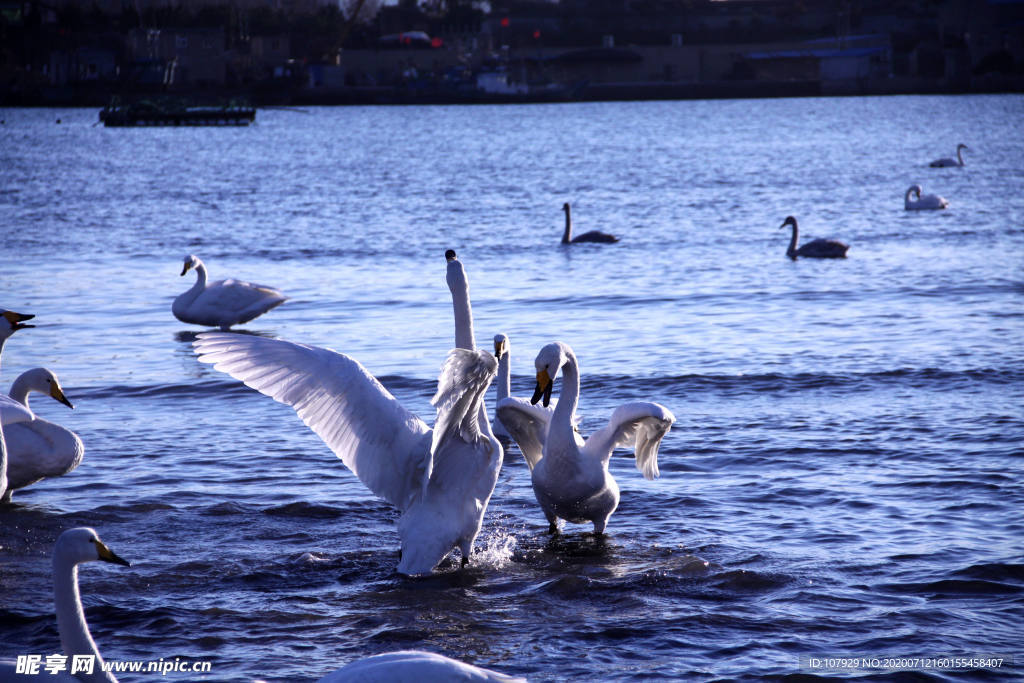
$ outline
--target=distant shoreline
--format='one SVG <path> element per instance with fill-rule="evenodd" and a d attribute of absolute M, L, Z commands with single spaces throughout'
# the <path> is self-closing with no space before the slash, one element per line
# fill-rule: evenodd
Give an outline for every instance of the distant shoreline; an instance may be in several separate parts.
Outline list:
<path fill-rule="evenodd" d="M 969 83 L 952 84 L 941 81 L 916 78 L 879 79 L 848 82 L 798 81 L 770 82 L 766 81 L 672 82 L 589 83 L 575 86 L 564 91 L 511 94 L 448 91 L 438 88 L 383 86 L 326 87 L 281 89 L 262 87 L 227 89 L 193 89 L 118 91 L 108 87 L 59 86 L 0 92 L 0 107 L 105 107 L 115 95 L 126 98 L 169 96 L 208 101 L 213 100 L 243 99 L 257 106 L 308 106 L 462 104 L 502 104 L 570 102 L 723 99 L 752 99 L 782 97 L 998 94 L 1024 94 L 1024 77 L 1008 76 L 976 79 Z"/>

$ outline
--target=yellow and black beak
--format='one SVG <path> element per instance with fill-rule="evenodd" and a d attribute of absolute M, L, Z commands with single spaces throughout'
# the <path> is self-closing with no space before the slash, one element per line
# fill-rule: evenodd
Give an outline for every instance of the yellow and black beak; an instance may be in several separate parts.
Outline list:
<path fill-rule="evenodd" d="M 103 542 L 98 539 L 94 539 L 93 541 L 97 549 L 99 559 L 103 561 L 130 567 L 130 563 L 119 556 L 108 548 Z"/>
<path fill-rule="evenodd" d="M 36 327 L 33 325 L 22 323 L 35 317 L 34 314 L 21 314 L 11 311 L 5 311 L 1 314 L 7 320 L 11 327 L 12 331 L 23 329 Z"/>
<path fill-rule="evenodd" d="M 51 391 L 51 397 L 64 404 L 70 408 L 74 410 L 74 406 L 66 396 L 62 390 L 57 384 L 53 384 Z"/>
<path fill-rule="evenodd" d="M 494 343 L 494 354 L 496 358 L 500 359 L 506 352 L 506 345 L 504 340 L 496 340 Z"/>
<path fill-rule="evenodd" d="M 548 408 L 553 388 L 553 382 L 546 369 L 539 371 L 536 376 L 537 380 L 535 391 L 530 402 L 535 405 L 543 396 L 543 406 Z"/>
<path fill-rule="evenodd" d="M 180 274 L 180 276 L 184 276 L 189 270 L 192 266 L 192 262 L 190 261 L 186 261 L 183 266 L 183 268 Z"/>

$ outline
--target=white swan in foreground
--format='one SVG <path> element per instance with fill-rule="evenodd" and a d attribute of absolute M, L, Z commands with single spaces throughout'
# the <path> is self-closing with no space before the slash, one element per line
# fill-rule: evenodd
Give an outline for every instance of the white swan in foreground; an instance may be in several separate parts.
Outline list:
<path fill-rule="evenodd" d="M 797 248 L 799 228 L 794 216 L 787 216 L 780 228 L 791 226 L 792 230 L 790 243 L 786 253 L 790 258 L 795 260 L 799 257 L 818 258 L 845 258 L 849 245 L 836 240 L 816 239 Z"/>
<path fill-rule="evenodd" d="M 564 244 L 589 243 L 614 243 L 619 241 L 619 238 L 610 234 L 599 231 L 589 231 L 574 237 L 572 235 L 572 225 L 570 204 L 567 202 L 563 204 L 562 210 L 565 214 L 565 226 L 561 243 Z"/>
<path fill-rule="evenodd" d="M 915 184 L 908 188 L 905 195 L 905 210 L 937 210 L 947 208 L 949 202 L 944 198 L 934 194 L 922 195 L 922 186 Z"/>
<path fill-rule="evenodd" d="M 12 425 L 5 431 L 8 458 L 7 485 L 0 502 L 10 502 L 13 491 L 30 485 L 42 479 L 61 476 L 75 469 L 81 462 L 84 452 L 84 446 L 80 438 L 73 432 L 55 423 L 37 417 L 30 421 Z M 56 376 L 46 368 L 36 368 L 23 373 L 15 380 L 10 391 L 10 397 L 29 409 L 29 392 L 35 391 L 49 396 L 73 409 L 73 404 L 67 398 Z"/>
<path fill-rule="evenodd" d="M 554 342 L 543 347 L 536 357 L 537 387 L 531 402 L 536 403 L 542 396 L 545 404 L 549 403 L 555 377 L 561 370 L 563 378 L 561 397 L 554 411 L 546 438 L 542 444 L 529 441 L 535 429 L 530 423 L 532 419 L 514 400 L 506 399 L 498 404 L 498 412 L 502 421 L 519 445 L 530 467 L 534 491 L 548 521 L 550 533 L 557 532 L 559 518 L 576 523 L 593 522 L 595 533 L 602 534 L 619 501 L 619 488 L 608 470 L 609 458 L 616 447 L 633 444 L 637 467 L 648 481 L 658 476 L 657 455 L 660 444 L 676 419 L 670 411 L 659 403 L 635 402 L 621 405 L 613 413 L 607 425 L 584 441 L 575 428 L 575 415 L 580 389 L 580 375 L 577 360 L 571 348 L 562 342 Z"/>
<path fill-rule="evenodd" d="M 493 431 L 496 436 L 511 440 L 511 436 L 502 423 L 497 413 L 497 404 L 506 399 L 510 398 L 511 388 L 510 375 L 510 343 L 508 337 L 504 334 L 497 334 L 494 338 L 494 353 L 498 360 L 498 367 L 496 384 L 497 390 L 497 400 L 493 424 Z M 535 426 L 534 434 L 532 438 L 541 442 L 546 437 L 548 425 L 555 406 L 532 405 L 527 399 L 512 396 L 511 399 L 519 404 L 522 410 L 533 414 L 533 422 Z"/>
<path fill-rule="evenodd" d="M 77 564 L 98 560 L 130 567 L 128 562 L 109 549 L 92 528 L 80 527 L 66 530 L 59 537 L 54 547 L 53 560 L 54 597 L 58 630 L 68 670 L 53 676 L 41 667 L 38 677 L 15 673 L 15 663 L 7 661 L 0 663 L 0 681 L 66 681 L 92 683 L 118 683 L 112 674 L 103 671 L 103 660 L 90 633 L 81 604 L 77 576 Z M 91 674 L 84 671 L 70 673 L 75 655 L 85 655 L 84 659 L 91 662 Z"/>
<path fill-rule="evenodd" d="M 4 434 L 4 425 L 31 420 L 34 416 L 29 409 L 18 402 L 6 396 L 0 396 L 0 493 L 6 491 L 8 486 L 8 457 Z M 18 330 L 34 327 L 23 322 L 32 319 L 34 315 L 17 313 L 4 309 L 0 309 L 0 359 L 2 359 L 2 351 L 7 339 Z"/>
<path fill-rule="evenodd" d="M 181 277 L 194 267 L 197 273 L 197 280 L 189 290 L 176 297 L 172 305 L 172 312 L 177 319 L 186 323 L 217 327 L 225 331 L 232 326 L 250 321 L 284 302 L 286 298 L 281 292 L 273 288 L 233 279 L 229 279 L 208 283 L 206 267 L 198 257 L 191 254 L 185 257 Z"/>
<path fill-rule="evenodd" d="M 497 363 L 492 354 L 460 347 L 450 351 L 441 370 L 437 392 L 432 401 L 438 412 L 433 430 L 405 408 L 355 360 L 332 350 L 261 337 L 214 332 L 200 334 L 194 344 L 199 358 L 274 399 L 292 406 L 303 420 L 369 489 L 402 511 L 398 526 L 402 546 L 398 572 L 408 575 L 428 574 L 457 545 L 466 566 L 500 470 L 503 451 L 491 430 L 482 399 L 496 372 Z M 463 267 L 452 253 L 448 263 L 448 279 L 456 311 L 456 338 L 463 344 L 472 345 L 472 319 Z"/>
<path fill-rule="evenodd" d="M 957 145 L 956 152 L 956 159 L 948 157 L 937 159 L 929 163 L 930 167 L 953 167 L 957 166 L 961 167 L 965 165 L 963 160 L 962 153 L 962 149 L 968 149 L 967 145 L 961 143 Z"/>
<path fill-rule="evenodd" d="M 319 683 L 480 683 L 488 682 L 503 683 L 525 683 L 526 679 L 507 675 L 471 665 L 437 654 L 421 651 L 397 651 L 369 657 L 349 664 L 319 679 Z"/>

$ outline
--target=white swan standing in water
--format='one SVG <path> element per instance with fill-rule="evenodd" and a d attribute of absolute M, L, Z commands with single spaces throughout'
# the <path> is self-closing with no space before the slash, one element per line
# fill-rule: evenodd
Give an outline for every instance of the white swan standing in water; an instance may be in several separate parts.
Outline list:
<path fill-rule="evenodd" d="M 564 244 L 589 243 L 614 243 L 619 241 L 619 238 L 610 234 L 599 231 L 589 231 L 574 237 L 572 235 L 572 225 L 570 204 L 567 202 L 563 204 L 562 210 L 565 214 L 565 226 L 561 243 Z"/>
<path fill-rule="evenodd" d="M 792 230 L 791 240 L 786 253 L 793 261 L 799 257 L 818 258 L 845 258 L 849 245 L 836 240 L 816 239 L 797 248 L 799 227 L 794 216 L 787 216 L 780 228 L 791 226 Z"/>
<path fill-rule="evenodd" d="M 938 210 L 947 208 L 949 202 L 944 198 L 934 194 L 922 195 L 922 187 L 916 184 L 909 187 L 905 194 L 905 210 Z"/>
<path fill-rule="evenodd" d="M 75 469 L 80 463 L 84 454 L 84 446 L 80 438 L 71 430 L 38 417 L 30 421 L 12 425 L 5 431 L 7 450 L 7 475 L 8 479 L 6 491 L 0 491 L 0 502 L 10 502 L 13 491 L 28 486 L 45 478 L 62 476 Z M 11 386 L 10 397 L 29 409 L 29 392 L 34 391 L 45 394 L 73 409 L 73 404 L 67 398 L 55 374 L 44 368 L 35 368 L 21 374 Z"/>
<path fill-rule="evenodd" d="M 441 370 L 437 392 L 432 401 L 438 412 L 433 430 L 405 408 L 355 360 L 333 350 L 267 338 L 218 332 L 201 333 L 194 344 L 200 360 L 291 407 L 369 489 L 402 511 L 398 526 L 402 546 L 398 572 L 408 575 L 428 574 L 455 546 L 461 550 L 463 567 L 467 564 L 501 466 L 502 446 L 492 433 L 482 399 L 496 372 L 497 363 L 492 354 L 460 347 L 450 351 Z M 474 340 L 468 286 L 462 266 L 452 251 L 448 264 L 448 281 L 453 293 L 457 346 L 471 346 Z"/>
<path fill-rule="evenodd" d="M 524 683 L 526 679 L 507 675 L 460 662 L 444 656 L 424 651 L 397 651 L 368 657 L 351 663 L 321 678 L 318 683 Z"/>
<path fill-rule="evenodd" d="M 8 456 L 4 436 L 4 425 L 32 420 L 34 416 L 29 409 L 18 402 L 6 396 L 0 396 L 0 493 L 6 491 L 8 486 Z M 24 323 L 35 317 L 30 314 L 21 314 L 5 309 L 0 309 L 0 359 L 2 359 L 2 351 L 7 339 L 18 330 L 35 326 Z"/>
<path fill-rule="evenodd" d="M 281 292 L 273 288 L 233 279 L 229 279 L 208 283 L 206 266 L 197 256 L 191 254 L 185 257 L 181 277 L 194 268 L 197 274 L 197 280 L 189 290 L 176 297 L 172 305 L 172 312 L 177 319 L 183 322 L 200 325 L 218 327 L 222 330 L 228 330 L 231 326 L 248 322 L 283 303 L 287 299 Z"/>
<path fill-rule="evenodd" d="M 511 436 L 502 423 L 497 413 L 497 404 L 506 399 L 510 398 L 511 389 L 510 382 L 510 343 L 508 337 L 504 334 L 497 334 L 494 338 L 494 353 L 498 360 L 498 367 L 496 383 L 497 389 L 497 400 L 493 426 L 494 434 L 500 438 L 511 439 Z M 531 404 L 528 400 L 512 396 L 510 400 L 517 402 L 522 410 L 533 415 L 534 433 L 533 439 L 542 442 L 546 435 L 549 422 L 555 405 L 543 406 Z M 525 434 L 520 438 L 527 438 Z"/>
<path fill-rule="evenodd" d="M 520 447 L 530 467 L 534 492 L 549 523 L 549 532 L 557 532 L 559 518 L 576 523 L 592 522 L 595 533 L 602 534 L 619 501 L 619 487 L 608 470 L 609 458 L 616 447 L 633 444 L 637 468 L 648 481 L 658 476 L 657 455 L 660 443 L 675 421 L 673 414 L 659 403 L 634 402 L 621 405 L 613 413 L 606 426 L 584 441 L 575 428 L 575 415 L 580 389 L 580 375 L 576 357 L 571 348 L 562 342 L 554 342 L 543 347 L 536 357 L 537 385 L 531 402 L 535 403 L 543 397 L 544 403 L 549 403 L 555 377 L 560 370 L 563 377 L 561 397 L 553 413 L 547 435 L 542 444 L 530 441 L 531 419 L 514 400 L 506 399 L 498 405 L 499 416 Z M 519 441 L 525 430 L 526 439 Z"/>
<path fill-rule="evenodd" d="M 957 145 L 956 152 L 956 159 L 948 157 L 937 159 L 929 163 L 930 167 L 961 167 L 965 165 L 963 160 L 962 153 L 962 149 L 969 149 L 967 145 L 961 143 Z"/>
<path fill-rule="evenodd" d="M 13 662 L 0 662 L 0 681 L 63 681 L 83 683 L 117 683 L 117 679 L 111 674 L 103 671 L 103 660 L 90 633 L 82 607 L 77 578 L 77 564 L 98 560 L 130 567 L 128 562 L 109 549 L 99 538 L 93 528 L 79 527 L 63 531 L 55 545 L 53 555 L 54 598 L 58 630 L 62 647 L 67 659 L 67 671 L 52 675 L 43 670 L 35 677 L 15 673 L 16 668 Z M 91 664 L 91 674 L 83 671 L 70 675 L 74 655 L 83 655 Z"/>

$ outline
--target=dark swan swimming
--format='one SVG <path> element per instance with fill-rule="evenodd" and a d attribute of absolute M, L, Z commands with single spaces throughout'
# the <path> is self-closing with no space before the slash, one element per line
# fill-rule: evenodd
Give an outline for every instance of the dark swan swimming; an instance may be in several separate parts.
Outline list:
<path fill-rule="evenodd" d="M 968 149 L 967 145 L 961 143 L 957 145 L 956 152 L 956 159 L 948 157 L 937 159 L 930 163 L 930 167 L 947 167 L 964 166 L 964 163 L 961 152 L 964 149 Z"/>
<path fill-rule="evenodd" d="M 589 231 L 576 237 L 572 237 L 572 225 L 570 204 L 567 202 L 563 204 L 562 210 L 565 212 L 565 228 L 562 239 L 562 244 L 589 243 L 611 243 L 618 242 L 619 238 L 610 234 L 598 231 Z"/>
<path fill-rule="evenodd" d="M 792 216 L 787 216 L 780 228 L 788 226 L 792 227 L 791 241 L 786 253 L 790 258 L 795 259 L 799 257 L 816 258 L 845 258 L 850 245 L 834 240 L 816 239 L 797 248 L 798 238 L 798 227 L 797 220 Z"/>

